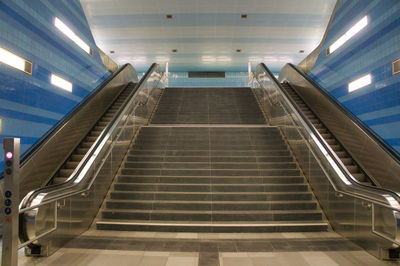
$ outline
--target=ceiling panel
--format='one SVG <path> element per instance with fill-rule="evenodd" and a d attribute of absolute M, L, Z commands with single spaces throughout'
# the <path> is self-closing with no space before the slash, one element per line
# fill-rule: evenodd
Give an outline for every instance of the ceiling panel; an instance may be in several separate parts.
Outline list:
<path fill-rule="evenodd" d="M 298 63 L 317 46 L 323 35 L 333 9 L 337 0 L 260 0 L 142 0 L 80 0 L 85 12 L 98 46 L 120 64 L 130 62 L 140 71 L 145 71 L 152 62 L 164 63 L 168 60 L 171 71 L 206 70 L 245 71 L 250 60 L 253 64 L 264 62 L 274 71 L 278 71 L 287 62 Z M 173 14 L 173 19 L 166 19 L 165 14 Z M 240 14 L 248 14 L 247 19 L 242 19 Z M 178 53 L 173 53 L 172 49 L 177 49 Z M 298 52 L 304 49 L 304 53 Z"/>

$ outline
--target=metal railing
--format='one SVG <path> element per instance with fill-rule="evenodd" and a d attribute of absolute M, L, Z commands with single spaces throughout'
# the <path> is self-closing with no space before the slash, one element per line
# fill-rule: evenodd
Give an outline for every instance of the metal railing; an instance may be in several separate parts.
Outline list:
<path fill-rule="evenodd" d="M 96 215 L 112 181 L 119 168 L 132 141 L 138 129 L 142 126 L 147 124 L 163 86 L 164 73 L 159 65 L 153 64 L 140 81 L 122 105 L 120 109 L 114 116 L 108 126 L 103 130 L 70 176 L 64 183 L 41 188 L 30 192 L 22 201 L 20 205 L 20 233 L 21 247 L 28 245 L 27 253 L 39 255 L 50 254 L 63 245 L 64 243 L 88 228 Z"/>
<path fill-rule="evenodd" d="M 353 240 L 358 244 L 364 247 L 368 246 L 369 251 L 378 257 L 388 257 L 381 252 L 400 244 L 400 198 L 397 192 L 386 189 L 367 186 L 358 183 L 314 126 L 306 117 L 269 70 L 264 64 L 259 64 L 256 68 L 254 73 L 255 93 L 269 118 L 271 124 L 280 128 L 305 175 L 333 227 L 339 232 Z"/>

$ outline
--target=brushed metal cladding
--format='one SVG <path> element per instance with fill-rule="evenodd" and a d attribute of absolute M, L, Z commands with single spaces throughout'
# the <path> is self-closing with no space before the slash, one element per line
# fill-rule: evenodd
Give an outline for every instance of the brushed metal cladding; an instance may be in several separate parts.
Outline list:
<path fill-rule="evenodd" d="M 383 189 L 360 185 L 354 179 L 331 148 L 324 140 L 316 128 L 310 123 L 297 105 L 281 87 L 278 82 L 263 63 L 256 67 L 254 74 L 254 92 L 258 99 L 262 108 L 269 118 L 271 125 L 279 127 L 298 163 L 309 183 L 321 207 L 334 230 L 357 244 L 378 258 L 389 258 L 389 250 L 398 249 L 400 241 L 399 234 L 400 230 L 399 223 L 400 198 L 395 192 Z"/>
<path fill-rule="evenodd" d="M 400 192 L 400 161 L 389 151 L 370 133 L 361 128 L 355 120 L 347 115 L 338 105 L 331 100 L 318 88 L 317 88 L 290 64 L 287 64 L 280 73 L 279 81 L 283 82 L 286 81 L 290 83 L 298 94 L 329 130 L 345 148 L 368 176 L 381 187 Z"/>
<path fill-rule="evenodd" d="M 132 82 L 137 83 L 138 79 L 137 72 L 131 65 L 127 65 L 100 91 L 72 117 L 60 128 L 49 137 L 21 167 L 20 176 L 20 200 L 31 190 L 44 186 L 55 173 L 62 165 L 81 140 L 86 136 L 89 131 L 113 102 L 127 83 Z"/>
<path fill-rule="evenodd" d="M 71 240 L 89 228 L 99 209 L 132 141 L 140 127 L 147 124 L 163 88 L 163 71 L 159 65 L 154 64 L 138 84 L 136 89 L 124 103 L 121 108 L 115 115 L 110 123 L 97 139 L 66 182 L 59 185 L 45 188 L 31 192 L 22 202 L 21 218 L 27 239 L 20 239 L 24 241 L 33 240 L 42 233 L 49 232 L 48 234 L 40 238 L 25 248 L 25 252 L 28 256 L 36 248 L 40 249 L 38 256 L 46 256 L 51 254 Z M 53 225 L 56 218 L 56 230 L 50 231 Z"/>

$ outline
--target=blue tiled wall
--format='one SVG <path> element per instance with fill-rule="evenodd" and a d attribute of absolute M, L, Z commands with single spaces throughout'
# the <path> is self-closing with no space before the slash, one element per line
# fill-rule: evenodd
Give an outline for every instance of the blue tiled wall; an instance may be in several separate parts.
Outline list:
<path fill-rule="evenodd" d="M 375 0 L 371 1 L 359 0 L 341 0 L 322 49 L 315 66 L 308 74 L 333 96 L 359 118 L 376 133 L 381 136 L 384 140 L 398 151 L 400 151 L 400 75 L 392 75 L 392 61 L 400 57 L 400 0 Z M 368 16 L 369 24 L 351 40 L 329 56 L 326 55 L 326 49 L 353 25 L 365 15 Z M 348 93 L 348 83 L 367 73 L 372 73 L 372 84 L 359 90 Z"/>
<path fill-rule="evenodd" d="M 2 133 L 0 137 L 0 142 L 5 137 L 20 137 L 22 144 L 22 152 L 25 151 L 69 112 L 110 74 L 103 66 L 88 24 L 79 0 L 28 0 L 9 0 L 0 2 L 0 45 L 33 62 L 33 72 L 31 76 L 0 63 L 0 117 L 2 121 Z M 54 27 L 54 20 L 56 16 L 69 26 L 77 35 L 93 48 L 93 56 L 89 55 L 63 35 L 59 30 Z M 49 84 L 51 72 L 57 74 L 74 83 L 72 94 Z M 0 151 L 0 173 L 3 168 L 3 152 Z"/>

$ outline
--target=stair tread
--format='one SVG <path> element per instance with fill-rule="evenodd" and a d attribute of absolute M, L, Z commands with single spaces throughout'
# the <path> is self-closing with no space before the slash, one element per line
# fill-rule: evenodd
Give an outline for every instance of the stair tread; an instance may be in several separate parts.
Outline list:
<path fill-rule="evenodd" d="M 284 203 L 288 204 L 299 203 L 316 203 L 316 201 L 311 199 L 312 200 L 288 200 L 282 201 L 284 200 L 268 201 L 247 201 L 241 200 L 240 202 L 236 201 L 218 201 L 214 200 L 212 201 L 200 200 L 196 201 L 192 200 L 179 201 L 175 200 L 136 200 L 112 199 L 108 199 L 107 202 L 120 202 L 127 203 L 125 202 L 134 203 L 153 203 L 157 202 L 164 203 L 189 204 L 187 203 L 194 204 L 247 204 L 280 204 Z"/>
<path fill-rule="evenodd" d="M 225 226 L 234 225 L 244 225 L 243 222 L 238 221 L 211 221 L 213 222 L 207 221 L 164 221 L 160 222 L 159 220 L 126 220 L 102 219 L 95 222 L 100 223 L 123 224 L 148 224 L 159 225 L 194 226 L 200 225 L 201 226 L 211 226 L 216 225 L 222 226 L 227 225 Z M 254 226 L 261 225 L 259 226 L 278 225 L 311 225 L 317 224 L 320 225 L 328 225 L 328 222 L 324 221 L 317 220 L 313 221 L 314 220 L 308 220 L 304 221 L 298 220 L 300 221 L 262 221 L 264 222 L 256 221 L 246 221 L 245 224 L 247 226 Z"/>
<path fill-rule="evenodd" d="M 209 211 L 205 210 L 162 210 L 154 209 L 156 210 L 136 209 L 118 209 L 112 208 L 114 209 L 102 209 L 101 212 L 124 213 L 156 213 L 179 214 L 235 214 L 282 214 L 286 213 L 297 214 L 302 214 L 306 213 L 310 214 L 315 213 L 322 213 L 322 211 L 318 209 L 314 210 L 284 210 L 213 210 Z"/>

